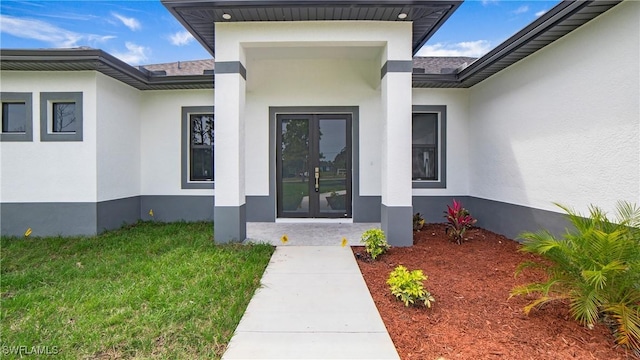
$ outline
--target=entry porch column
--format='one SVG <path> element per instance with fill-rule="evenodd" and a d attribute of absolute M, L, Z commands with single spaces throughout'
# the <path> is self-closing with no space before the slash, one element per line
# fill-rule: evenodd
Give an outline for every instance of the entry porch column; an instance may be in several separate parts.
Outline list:
<path fill-rule="evenodd" d="M 214 136 L 215 152 L 214 156 L 215 176 L 214 236 L 215 243 L 226 243 L 234 241 L 242 241 L 246 239 L 246 208 L 245 185 L 245 121 L 244 116 L 246 81 L 246 69 L 242 62 L 240 58 L 236 61 L 215 61 L 215 127 Z"/>
<path fill-rule="evenodd" d="M 413 242 L 412 219 L 413 214 L 412 201 L 412 171 L 411 167 L 412 119 L 412 60 L 388 60 L 383 64 L 381 74 L 381 88 L 383 109 L 381 178 L 381 226 L 387 237 L 388 242 L 393 246 L 411 246 Z"/>

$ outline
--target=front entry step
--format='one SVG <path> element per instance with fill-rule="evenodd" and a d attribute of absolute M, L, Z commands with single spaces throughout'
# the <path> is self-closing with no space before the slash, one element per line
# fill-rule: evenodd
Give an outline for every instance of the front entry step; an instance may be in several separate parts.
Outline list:
<path fill-rule="evenodd" d="M 287 235 L 288 241 L 286 246 L 336 246 L 340 245 L 343 237 L 347 239 L 349 246 L 353 246 L 362 245 L 360 241 L 362 233 L 371 228 L 380 228 L 380 223 L 341 223 L 297 222 L 289 223 L 261 223 L 253 222 L 247 223 L 247 241 L 260 242 L 265 242 L 274 245 L 283 245 L 280 238 L 284 235 Z"/>

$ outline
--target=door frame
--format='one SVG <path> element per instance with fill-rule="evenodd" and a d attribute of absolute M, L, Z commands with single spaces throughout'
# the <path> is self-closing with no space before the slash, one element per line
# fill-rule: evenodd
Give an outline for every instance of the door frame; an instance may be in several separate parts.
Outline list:
<path fill-rule="evenodd" d="M 353 203 L 354 199 L 353 178 L 353 114 L 349 112 L 334 113 L 320 112 L 299 113 L 295 112 L 284 112 L 275 114 L 275 167 L 276 172 L 275 182 L 276 218 L 345 218 L 349 219 L 353 218 Z M 321 120 L 332 120 L 330 119 L 345 120 L 345 138 L 347 149 L 347 159 L 345 184 L 346 190 L 345 212 L 322 212 L 319 201 L 320 192 L 313 191 L 313 169 L 320 166 L 319 134 L 319 125 Z M 310 160 L 308 164 L 309 207 L 307 213 L 284 212 L 281 200 L 283 188 L 281 152 L 282 136 L 281 125 L 285 119 L 309 119 L 309 156 Z"/>

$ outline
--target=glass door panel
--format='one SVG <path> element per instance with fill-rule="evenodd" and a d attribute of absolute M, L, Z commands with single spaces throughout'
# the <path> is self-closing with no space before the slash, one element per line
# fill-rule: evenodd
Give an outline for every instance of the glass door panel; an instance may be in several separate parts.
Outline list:
<path fill-rule="evenodd" d="M 310 123 L 309 119 L 283 119 L 280 124 L 281 151 L 280 154 L 280 185 L 281 202 L 280 204 L 282 213 L 291 213 L 308 216 L 310 207 L 309 190 L 310 189 L 309 164 L 310 147 L 309 146 L 309 127 Z"/>
<path fill-rule="evenodd" d="M 318 204 L 320 213 L 332 214 L 340 216 L 346 216 L 347 212 L 347 197 L 349 197 L 347 179 L 350 172 L 350 152 L 347 146 L 347 123 L 346 119 L 324 119 L 320 118 L 318 122 L 319 129 L 318 136 L 319 151 L 318 155 L 319 175 Z"/>

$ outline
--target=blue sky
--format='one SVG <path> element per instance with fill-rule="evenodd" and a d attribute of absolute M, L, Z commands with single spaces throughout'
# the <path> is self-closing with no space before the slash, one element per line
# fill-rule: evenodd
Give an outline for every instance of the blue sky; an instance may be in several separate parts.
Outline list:
<path fill-rule="evenodd" d="M 75 1 L 25 1 L 1 0 L 0 5 L 0 48 L 10 49 L 25 48 L 64 48 L 84 46 L 102 49 L 132 65 L 172 62 L 210 58 L 209 54 L 157 0 L 125 1 L 95 1 L 91 0 Z M 467 0 L 447 22 L 417 54 L 425 56 L 466 56 L 479 57 L 490 50 L 554 6 L 559 1 L 487 0 Z"/>

